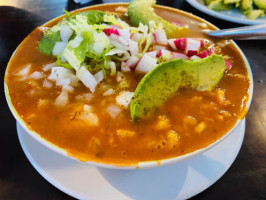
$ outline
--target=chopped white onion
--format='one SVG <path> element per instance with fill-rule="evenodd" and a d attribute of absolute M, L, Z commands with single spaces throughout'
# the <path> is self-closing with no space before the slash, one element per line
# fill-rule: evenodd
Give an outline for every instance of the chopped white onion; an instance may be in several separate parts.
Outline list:
<path fill-rule="evenodd" d="M 68 92 L 66 90 L 62 90 L 60 94 L 56 99 L 55 101 L 55 105 L 59 107 L 63 107 L 68 104 Z"/>
<path fill-rule="evenodd" d="M 56 85 L 59 86 L 63 86 L 71 84 L 70 83 L 70 78 L 58 78 L 56 81 Z"/>
<path fill-rule="evenodd" d="M 55 62 L 49 64 L 47 64 L 43 66 L 43 71 L 50 71 L 52 68 L 57 66 Z"/>
<path fill-rule="evenodd" d="M 31 64 L 29 64 L 25 66 L 17 72 L 16 73 L 15 75 L 18 76 L 27 76 L 29 73 L 31 66 Z"/>
<path fill-rule="evenodd" d="M 94 77 L 98 84 L 100 82 L 104 79 L 104 75 L 102 70 L 98 71 L 95 75 L 94 73 Z"/>
<path fill-rule="evenodd" d="M 116 92 L 111 88 L 107 90 L 103 93 L 103 96 L 109 96 L 114 94 Z"/>
<path fill-rule="evenodd" d="M 113 119 L 114 119 L 121 113 L 122 109 L 118 106 L 114 104 L 109 105 L 106 109 L 106 110 Z"/>
<path fill-rule="evenodd" d="M 134 92 L 127 91 L 123 91 L 121 92 L 120 92 L 118 96 L 116 98 L 116 103 L 121 106 L 125 108 L 127 108 L 130 103 L 131 100 L 134 94 Z"/>
<path fill-rule="evenodd" d="M 93 107 L 89 105 L 85 104 L 84 105 L 83 111 L 84 110 L 86 112 L 92 112 L 93 111 Z"/>
<path fill-rule="evenodd" d="M 34 72 L 27 77 L 31 79 L 38 80 L 44 78 L 44 74 L 40 72 L 36 71 Z"/>
<path fill-rule="evenodd" d="M 63 87 L 63 90 L 67 90 L 68 92 L 73 93 L 75 89 L 71 86 L 67 85 L 63 85 L 62 89 Z"/>
<path fill-rule="evenodd" d="M 84 93 L 83 95 L 84 99 L 86 102 L 90 102 L 93 97 L 94 96 L 90 93 Z"/>
<path fill-rule="evenodd" d="M 53 55 L 56 56 L 63 52 L 66 46 L 67 46 L 67 42 L 56 42 L 52 52 Z"/>
<path fill-rule="evenodd" d="M 87 125 L 92 126 L 97 126 L 99 125 L 99 121 L 97 115 L 91 112 L 81 112 L 76 115 L 76 119 L 79 119 L 85 122 Z"/>
<path fill-rule="evenodd" d="M 117 42 L 124 45 L 128 45 L 128 43 L 126 39 L 125 39 L 121 36 L 119 36 L 115 34 L 111 34 L 110 37 L 110 38 L 116 42 Z"/>
<path fill-rule="evenodd" d="M 144 73 L 148 72 L 154 68 L 157 64 L 157 59 L 156 59 L 144 54 L 140 59 L 140 61 L 139 61 L 135 70 L 140 72 L 144 72 Z"/>
<path fill-rule="evenodd" d="M 117 73 L 117 77 L 116 78 L 117 82 L 120 82 L 124 80 L 124 76 L 123 73 L 118 71 Z"/>
<path fill-rule="evenodd" d="M 60 37 L 63 42 L 68 42 L 69 38 L 72 36 L 73 32 L 74 31 L 70 28 L 71 27 L 67 25 L 63 25 L 61 30 L 60 33 Z"/>
<path fill-rule="evenodd" d="M 83 40 L 83 37 L 82 36 L 78 34 L 75 38 L 68 43 L 70 46 L 70 47 L 75 48 L 76 48 L 80 45 Z"/>
<path fill-rule="evenodd" d="M 85 66 L 81 66 L 79 70 L 77 71 L 76 75 L 86 87 L 90 89 L 92 93 L 94 93 L 96 85 L 97 85 L 97 82 L 93 75 L 87 70 Z"/>
<path fill-rule="evenodd" d="M 53 86 L 51 82 L 45 79 L 43 82 L 43 87 L 46 88 L 52 88 L 52 86 Z"/>
<path fill-rule="evenodd" d="M 93 45 L 93 51 L 94 51 L 96 55 L 98 55 L 102 54 L 102 53 L 104 49 L 105 48 L 101 42 L 95 42 Z"/>

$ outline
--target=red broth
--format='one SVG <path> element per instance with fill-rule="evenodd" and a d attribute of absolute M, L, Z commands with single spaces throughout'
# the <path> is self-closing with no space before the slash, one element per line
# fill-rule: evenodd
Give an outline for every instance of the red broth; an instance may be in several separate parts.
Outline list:
<path fill-rule="evenodd" d="M 250 82 L 244 60 L 238 51 L 230 41 L 224 41 L 212 40 L 220 53 L 227 56 L 232 65 L 231 69 L 225 73 L 223 78 L 214 90 L 201 92 L 191 89 L 182 88 L 161 107 L 156 115 L 152 119 L 132 122 L 129 109 L 125 109 L 113 120 L 105 110 L 106 107 L 115 102 L 116 95 L 125 88 L 113 77 L 109 77 L 98 85 L 92 99 L 88 103 L 75 97 L 81 94 L 89 93 L 89 89 L 82 85 L 75 90 L 70 96 L 69 104 L 62 108 L 57 108 L 53 102 L 61 92 L 61 88 L 55 85 L 50 89 L 44 89 L 43 84 L 44 79 L 33 81 L 21 81 L 14 74 L 26 65 L 31 64 L 31 72 L 41 71 L 44 65 L 55 61 L 55 59 L 42 54 L 38 50 L 38 42 L 42 36 L 40 29 L 36 28 L 20 45 L 10 61 L 6 72 L 5 81 L 8 87 L 11 100 L 17 112 L 25 122 L 29 128 L 35 131 L 44 139 L 66 150 L 68 154 L 82 161 L 91 161 L 124 165 L 131 165 L 143 161 L 149 161 L 170 158 L 186 154 L 207 146 L 211 144 L 224 135 L 234 126 L 238 119 L 242 119 L 246 112 L 246 104 L 249 98 L 248 93 Z M 155 12 L 170 22 L 181 23 L 190 27 L 187 37 L 205 38 L 211 40 L 203 34 L 203 29 L 215 29 L 215 28 L 192 16 L 177 10 L 156 6 Z M 85 104 L 92 106 L 94 113 L 98 116 L 99 126 L 91 126 L 78 118 Z M 142 76 L 132 73 L 124 74 L 128 85 L 126 90 L 134 92 Z M 100 10 L 114 12 L 120 6 L 125 6 L 125 4 L 114 4 L 110 5 L 102 5 L 82 10 Z M 105 86 L 115 89 L 115 94 L 108 96 L 102 96 Z M 55 20 L 44 25 L 48 27 L 54 25 L 59 20 Z M 50 72 L 43 72 L 47 78 Z"/>

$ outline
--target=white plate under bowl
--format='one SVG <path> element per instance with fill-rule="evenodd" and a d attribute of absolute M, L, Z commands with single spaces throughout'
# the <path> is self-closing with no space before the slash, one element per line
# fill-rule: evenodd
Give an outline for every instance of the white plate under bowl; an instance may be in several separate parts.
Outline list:
<path fill-rule="evenodd" d="M 179 163 L 149 169 L 129 170 L 109 169 L 92 166 L 88 164 L 79 162 L 61 155 L 49 149 L 34 139 L 17 123 L 18 137 L 24 152 L 31 163 L 38 172 L 50 183 L 62 191 L 73 197 L 80 199 L 99 200 L 106 199 L 110 200 L 149 199 L 155 200 L 164 199 L 187 199 L 205 190 L 219 179 L 229 168 L 235 159 L 239 151 L 243 141 L 245 130 L 245 118 L 228 137 L 218 144 L 204 153 L 192 158 Z"/>
<path fill-rule="evenodd" d="M 228 21 L 236 23 L 244 24 L 249 25 L 262 24 L 266 23 L 266 14 L 264 17 L 255 19 L 256 20 L 251 20 L 247 18 L 246 17 L 245 15 L 241 13 L 240 9 L 235 8 L 230 10 L 225 11 L 221 11 L 217 12 L 209 9 L 208 8 L 204 3 L 204 0 L 187 0 L 187 1 L 190 5 L 204 13 L 217 18 Z"/>

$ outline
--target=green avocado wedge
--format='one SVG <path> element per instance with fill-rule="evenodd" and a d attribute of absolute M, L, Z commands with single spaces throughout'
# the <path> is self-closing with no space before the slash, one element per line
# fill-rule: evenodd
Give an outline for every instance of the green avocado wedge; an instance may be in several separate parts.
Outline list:
<path fill-rule="evenodd" d="M 187 61 L 180 59 L 173 60 L 160 64 L 153 69 L 144 76 L 138 85 L 131 101 L 130 107 L 131 117 L 134 122 L 138 119 L 145 119 L 150 118 L 155 111 L 159 107 L 172 95 L 177 91 L 179 87 L 187 87 L 195 89 L 201 91 L 212 90 L 219 83 L 223 76 L 225 69 L 225 62 L 223 57 L 218 55 L 212 55 L 202 59 L 195 59 Z"/>
<path fill-rule="evenodd" d="M 144 25 L 149 25 L 149 21 L 154 21 L 156 25 L 162 24 L 166 33 L 168 38 L 176 38 L 184 36 L 187 32 L 188 31 L 187 27 L 174 25 L 155 14 L 153 10 L 153 6 L 156 4 L 156 0 L 134 0 L 130 2 L 128 9 L 128 15 L 133 24 L 137 26 L 141 23 L 146 24 Z"/>

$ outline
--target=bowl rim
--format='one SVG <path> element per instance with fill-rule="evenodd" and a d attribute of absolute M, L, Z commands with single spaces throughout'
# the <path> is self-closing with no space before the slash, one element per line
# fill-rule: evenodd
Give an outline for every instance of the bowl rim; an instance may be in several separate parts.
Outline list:
<path fill-rule="evenodd" d="M 183 155 L 170 158 L 163 159 L 151 161 L 143 161 L 136 163 L 130 164 L 108 163 L 92 161 L 85 161 L 84 163 L 98 167 L 113 169 L 121 169 L 125 170 L 132 169 L 143 169 L 150 168 L 172 164 L 180 162 L 189 159 L 205 152 L 215 146 L 229 136 L 236 128 L 240 123 L 242 119 L 238 119 L 234 126 L 224 135 L 216 141 L 205 147 Z M 7 103 L 13 115 L 16 120 L 29 135 L 46 147 L 68 158 L 76 160 L 78 162 L 83 162 L 76 158 L 68 155 L 66 150 L 41 137 L 38 133 L 28 127 L 26 123 L 20 116 L 13 105 L 10 97 L 9 92 L 8 86 L 4 78 L 4 90 Z M 236 49 L 240 54 L 245 64 L 250 81 L 248 92 L 249 96 L 248 101 L 246 105 L 246 112 L 244 115 L 245 117 L 250 107 L 253 95 L 254 86 L 253 77 L 250 65 L 246 57 L 243 52 L 233 40 L 230 40 Z M 206 20 L 200 17 L 188 12 L 179 9 L 160 5 L 156 5 L 153 7 L 182 14 L 195 19 L 201 21 L 218 30 L 219 28 L 214 25 Z M 128 3 L 106 3 L 102 4 L 98 4 L 91 6 L 85 7 L 71 11 L 70 13 L 82 12 L 88 9 L 92 9 L 96 7 L 108 5 L 121 6 L 128 6 Z M 20 43 L 12 54 L 9 60 L 6 68 L 5 75 L 6 76 L 9 64 L 21 44 L 25 41 L 26 36 L 23 41 Z M 64 17 L 65 13 L 44 23 L 40 27 Z"/>

